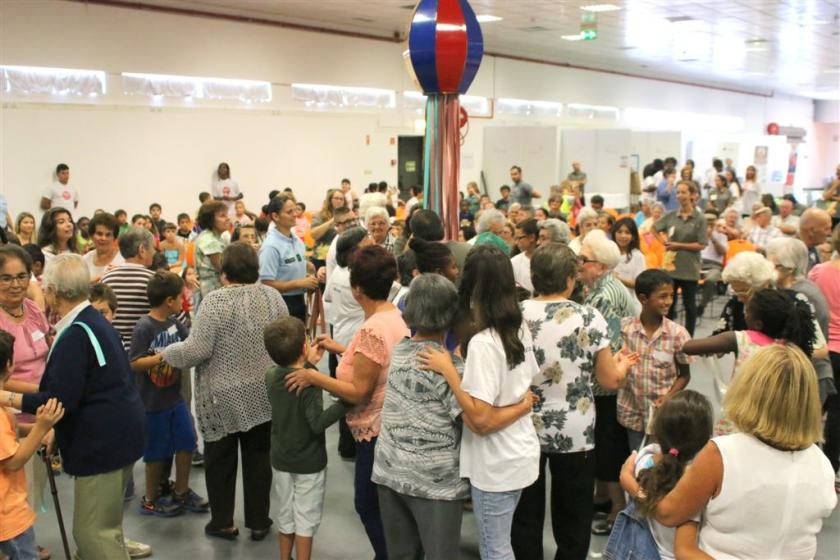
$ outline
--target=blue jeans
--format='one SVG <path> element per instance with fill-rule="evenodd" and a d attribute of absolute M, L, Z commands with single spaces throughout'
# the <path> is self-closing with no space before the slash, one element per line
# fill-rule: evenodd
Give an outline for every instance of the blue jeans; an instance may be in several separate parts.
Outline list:
<path fill-rule="evenodd" d="M 475 518 L 479 535 L 479 551 L 481 560 L 511 560 L 515 558 L 511 544 L 511 532 L 513 516 L 522 492 L 521 489 L 503 492 L 486 492 L 471 485 L 471 492 Z"/>
<path fill-rule="evenodd" d="M 369 441 L 356 441 L 356 457 L 354 479 L 354 501 L 355 509 L 364 527 L 375 554 L 375 560 L 387 560 L 387 550 L 384 529 L 381 517 L 378 496 L 377 485 L 371 481 L 375 447 L 377 439 L 376 436 Z"/>
<path fill-rule="evenodd" d="M 38 560 L 39 556 L 35 540 L 34 527 L 31 527 L 19 535 L 7 541 L 0 541 L 0 553 L 10 558 L 10 560 Z"/>

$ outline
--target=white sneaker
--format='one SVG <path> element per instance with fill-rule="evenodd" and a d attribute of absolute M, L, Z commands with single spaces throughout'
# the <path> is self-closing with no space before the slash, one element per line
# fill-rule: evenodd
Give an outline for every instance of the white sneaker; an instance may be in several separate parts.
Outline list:
<path fill-rule="evenodd" d="M 124 543 L 127 551 L 131 559 L 136 559 L 150 557 L 153 553 L 152 549 L 149 545 L 128 539 L 129 538 L 124 538 Z"/>

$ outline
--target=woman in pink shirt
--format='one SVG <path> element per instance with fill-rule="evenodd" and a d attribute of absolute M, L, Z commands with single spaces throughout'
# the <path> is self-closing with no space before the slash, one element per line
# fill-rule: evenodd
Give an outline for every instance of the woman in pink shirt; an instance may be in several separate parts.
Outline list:
<path fill-rule="evenodd" d="M 375 447 L 380 428 L 381 413 L 392 352 L 399 341 L 411 335 L 399 311 L 388 299 L 393 283 L 397 278 L 397 266 L 394 257 L 383 247 L 376 245 L 358 249 L 349 262 L 350 282 L 353 295 L 364 311 L 364 322 L 346 348 L 326 336 L 319 337 L 319 348 L 342 355 L 335 379 L 312 370 L 302 370 L 286 376 L 286 387 L 290 391 L 313 385 L 326 390 L 345 401 L 357 405 L 347 416 L 347 423 L 356 442 L 356 457 L 354 483 L 355 495 L 355 508 L 364 526 L 378 560 L 385 560 L 387 556 L 383 527 L 380 515 L 376 486 L 371 480 Z"/>
<path fill-rule="evenodd" d="M 18 392 L 37 392 L 39 383 L 44 372 L 49 345 L 49 325 L 44 314 L 35 302 L 26 297 L 30 282 L 32 261 L 27 252 L 15 245 L 0 246 L 0 328 L 15 337 L 14 347 L 15 365 L 11 378 L 6 385 L 8 390 Z"/>
<path fill-rule="evenodd" d="M 836 256 L 840 253 L 840 226 L 834 228 L 831 240 L 832 249 L 835 256 L 832 260 L 814 266 L 808 275 L 809 279 L 819 287 L 827 302 L 830 313 L 828 331 L 828 345 L 830 359 L 832 366 L 835 386 L 840 388 L 840 256 Z M 840 467 L 840 394 L 834 394 L 827 397 L 824 407 L 827 414 L 825 425 L 825 441 L 823 449 L 836 473 Z M 835 482 L 836 489 L 840 492 L 840 475 Z"/>

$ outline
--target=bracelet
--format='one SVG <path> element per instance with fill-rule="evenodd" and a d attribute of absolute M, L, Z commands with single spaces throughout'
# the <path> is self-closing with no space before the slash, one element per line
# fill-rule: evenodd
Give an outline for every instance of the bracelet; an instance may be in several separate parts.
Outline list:
<path fill-rule="evenodd" d="M 14 394 L 13 392 L 9 392 L 8 402 L 8 406 L 14 408 L 13 401 Z"/>

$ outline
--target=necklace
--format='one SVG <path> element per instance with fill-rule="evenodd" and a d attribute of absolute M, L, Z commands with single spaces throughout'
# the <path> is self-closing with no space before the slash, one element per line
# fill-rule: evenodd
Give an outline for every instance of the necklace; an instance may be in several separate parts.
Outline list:
<path fill-rule="evenodd" d="M 16 319 L 19 319 L 23 317 L 25 313 L 23 305 L 19 305 L 19 311 L 20 312 L 16 313 L 13 312 L 4 305 L 3 304 L 2 308 L 7 314 Z"/>

